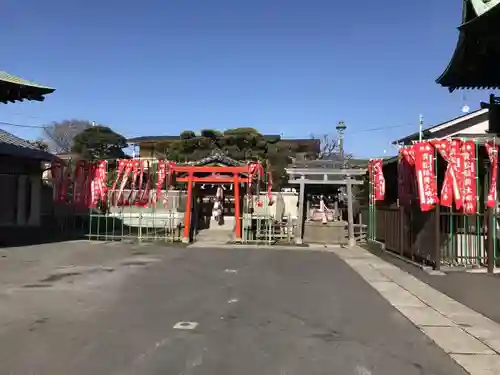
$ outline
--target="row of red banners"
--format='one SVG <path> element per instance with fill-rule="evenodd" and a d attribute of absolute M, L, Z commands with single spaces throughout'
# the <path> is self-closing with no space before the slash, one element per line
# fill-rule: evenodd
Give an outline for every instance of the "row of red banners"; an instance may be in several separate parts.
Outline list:
<path fill-rule="evenodd" d="M 438 202 L 442 206 L 451 207 L 455 201 L 455 207 L 467 214 L 473 214 L 477 212 L 478 205 L 476 153 L 476 143 L 472 140 L 434 140 L 417 143 L 400 149 L 400 160 L 398 166 L 398 196 L 401 204 L 406 206 L 415 195 L 419 198 L 421 211 L 430 211 Z M 486 201 L 486 207 L 495 207 L 497 199 L 496 185 L 498 170 L 498 146 L 493 142 L 487 142 L 485 146 L 491 165 L 491 178 L 489 191 Z M 373 187 L 373 200 L 384 200 L 385 183 L 382 171 L 382 159 L 376 159 L 369 162 L 370 180 Z M 439 199 L 435 167 L 436 164 L 435 155 L 436 149 L 447 164 L 441 191 Z"/>
<path fill-rule="evenodd" d="M 71 203 L 79 207 L 95 208 L 100 201 L 106 203 L 109 196 L 113 205 L 126 205 L 147 206 L 151 204 L 155 205 L 162 197 L 161 190 L 166 188 L 170 183 L 169 172 L 174 164 L 159 160 L 157 167 L 156 181 L 152 181 L 152 174 L 147 172 L 152 166 L 147 161 L 124 159 L 118 161 L 117 174 L 110 190 L 108 189 L 107 180 L 107 161 L 90 162 L 82 160 L 78 161 L 73 172 L 61 160 L 51 164 L 51 172 L 53 180 L 53 200 L 62 203 Z M 123 196 L 128 182 L 131 188 L 128 197 Z M 166 194 L 161 202 L 166 205 Z M 72 187 L 71 198 L 68 193 Z"/>
<path fill-rule="evenodd" d="M 152 173 L 147 173 L 153 168 L 153 164 L 145 160 L 131 159 L 118 160 L 115 180 L 109 190 L 107 183 L 107 161 L 90 162 L 82 160 L 78 161 L 73 172 L 62 160 L 53 162 L 50 168 L 53 180 L 53 201 L 63 203 L 71 203 L 79 207 L 96 208 L 99 202 L 107 203 L 109 198 L 112 205 L 123 206 L 134 205 L 144 207 L 155 205 L 161 200 L 163 205 L 167 205 L 167 195 L 162 195 L 162 191 L 172 184 L 172 172 L 176 163 L 159 160 L 156 166 L 156 176 L 155 180 Z M 250 163 L 248 167 L 249 181 L 249 188 L 255 176 L 259 182 L 265 175 L 264 169 L 261 163 Z M 267 192 L 270 206 L 273 204 L 271 191 L 272 187 L 272 175 L 270 170 L 268 171 Z M 126 198 L 124 192 L 128 185 L 129 194 Z M 71 197 L 69 193 L 72 189 Z"/>

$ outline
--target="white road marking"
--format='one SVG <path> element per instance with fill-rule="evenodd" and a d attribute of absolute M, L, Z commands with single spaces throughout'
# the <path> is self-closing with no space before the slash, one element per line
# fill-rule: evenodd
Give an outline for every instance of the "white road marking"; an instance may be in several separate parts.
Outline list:
<path fill-rule="evenodd" d="M 235 269 L 225 269 L 224 272 L 227 273 L 236 273 L 239 271 Z"/>
<path fill-rule="evenodd" d="M 232 304 L 238 302 L 238 299 L 232 299 L 228 301 L 228 304 Z"/>
<path fill-rule="evenodd" d="M 372 372 L 365 367 L 361 365 L 356 365 L 355 371 L 355 375 L 372 375 Z"/>
<path fill-rule="evenodd" d="M 198 325 L 198 323 L 196 322 L 192 322 L 180 321 L 173 326 L 173 329 L 186 330 L 191 330 L 195 329 Z"/>

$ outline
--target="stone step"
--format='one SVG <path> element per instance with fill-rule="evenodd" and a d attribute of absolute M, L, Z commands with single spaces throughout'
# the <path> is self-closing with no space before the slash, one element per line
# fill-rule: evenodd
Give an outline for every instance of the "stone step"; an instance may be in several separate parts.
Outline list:
<path fill-rule="evenodd" d="M 196 241 L 211 242 L 221 242 L 225 243 L 233 239 L 233 230 L 221 229 L 213 229 L 209 228 L 211 229 L 206 229 L 199 232 L 196 236 Z"/>

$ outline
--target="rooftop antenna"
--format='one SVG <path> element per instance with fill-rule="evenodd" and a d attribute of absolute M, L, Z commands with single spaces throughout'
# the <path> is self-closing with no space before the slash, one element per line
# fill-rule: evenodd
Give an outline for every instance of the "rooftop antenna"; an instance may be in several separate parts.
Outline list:
<path fill-rule="evenodd" d="M 419 142 L 423 141 L 422 140 L 423 124 L 423 116 L 422 113 L 419 117 Z"/>

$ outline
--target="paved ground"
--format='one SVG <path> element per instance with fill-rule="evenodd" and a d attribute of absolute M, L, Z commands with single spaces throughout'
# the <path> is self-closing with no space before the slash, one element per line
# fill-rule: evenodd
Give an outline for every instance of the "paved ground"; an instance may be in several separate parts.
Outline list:
<path fill-rule="evenodd" d="M 419 279 L 452 298 L 490 318 L 500 324 L 500 274 L 491 275 L 484 273 L 480 274 L 457 271 L 446 272 L 446 276 L 438 276 L 432 275 L 404 261 L 394 257 L 380 250 L 375 250 L 370 250 L 379 257 L 411 274 Z"/>
<path fill-rule="evenodd" d="M 493 375 L 499 373 L 500 365 L 500 325 L 490 319 L 431 287 L 417 278 L 360 247 L 350 249 L 332 249 L 392 305 L 418 327 L 457 362 L 470 373 L 474 375 Z"/>
<path fill-rule="evenodd" d="M 78 375 L 151 374 L 261 375 L 272 374 L 437 375 L 458 375 L 467 373 L 387 301 L 391 295 L 378 292 L 355 272 L 366 278 L 365 267 L 377 261 L 360 253 L 354 270 L 334 253 L 259 249 L 169 248 L 74 243 L 53 245 L 49 248 L 24 248 L 2 251 L 0 255 L 0 374 Z M 172 328 L 179 321 L 197 322 L 194 330 L 181 330 Z M 40 255 L 45 250 L 52 253 L 52 257 Z M 345 259 L 345 252 L 338 253 Z"/>

